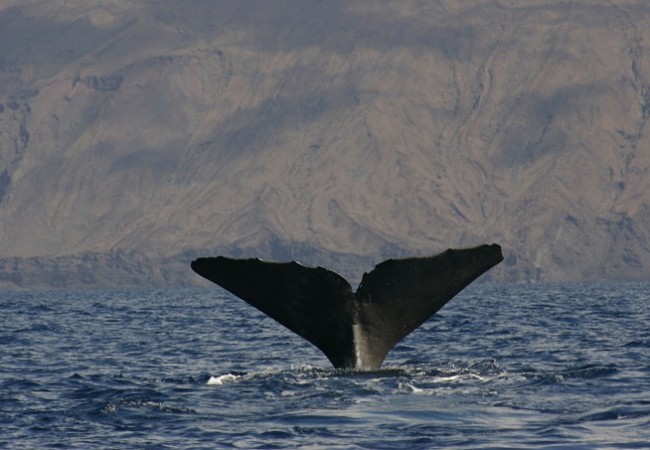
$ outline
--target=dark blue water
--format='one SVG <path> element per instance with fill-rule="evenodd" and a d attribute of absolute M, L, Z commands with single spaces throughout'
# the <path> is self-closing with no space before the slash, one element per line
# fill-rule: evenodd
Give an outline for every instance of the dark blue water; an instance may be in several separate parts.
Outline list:
<path fill-rule="evenodd" d="M 435 316 L 391 351 L 381 371 L 366 373 L 335 371 L 316 349 L 249 306 L 218 289 L 117 292 L 0 292 L 0 448 L 296 448 L 590 448 L 648 448 L 650 440 L 650 283 L 582 286 L 472 286 L 461 293 Z"/>

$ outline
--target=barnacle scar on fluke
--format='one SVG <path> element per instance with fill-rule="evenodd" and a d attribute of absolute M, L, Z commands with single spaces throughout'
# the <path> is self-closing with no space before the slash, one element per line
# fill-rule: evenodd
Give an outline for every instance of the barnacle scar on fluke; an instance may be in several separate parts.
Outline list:
<path fill-rule="evenodd" d="M 335 368 L 377 370 L 392 347 L 428 319 L 465 287 L 482 274 L 503 260 L 501 247 L 495 244 L 465 249 L 449 249 L 435 256 L 385 260 L 364 276 L 357 291 L 353 292 L 350 283 L 337 273 L 321 267 L 306 267 L 296 262 L 283 263 L 263 261 L 259 259 L 233 259 L 221 256 L 197 259 L 190 264 L 195 272 L 219 285 L 258 309 L 313 344 L 325 354 Z"/>

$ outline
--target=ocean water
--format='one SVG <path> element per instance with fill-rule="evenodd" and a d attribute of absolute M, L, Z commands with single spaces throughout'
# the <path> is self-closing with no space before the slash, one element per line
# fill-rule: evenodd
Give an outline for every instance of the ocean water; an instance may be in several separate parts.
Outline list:
<path fill-rule="evenodd" d="M 650 448 L 650 283 L 555 286 L 477 285 L 469 286 L 436 315 L 392 350 L 380 371 L 368 372 L 336 371 L 316 348 L 221 289 L 106 291 L 0 292 L 0 449 L 71 448 L 144 448 L 148 449 L 255 448 L 425 449 L 432 448 Z"/>

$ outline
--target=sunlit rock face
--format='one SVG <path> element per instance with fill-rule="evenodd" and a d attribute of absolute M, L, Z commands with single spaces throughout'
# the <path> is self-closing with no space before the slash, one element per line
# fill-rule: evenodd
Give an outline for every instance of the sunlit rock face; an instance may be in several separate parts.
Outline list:
<path fill-rule="evenodd" d="M 0 286 L 160 285 L 197 283 L 188 262 L 198 255 L 254 256 L 326 265 L 356 281 L 377 262 L 388 257 L 433 254 L 448 248 L 496 241 L 503 245 L 505 262 L 489 274 L 496 281 L 551 281 L 650 278 L 650 58 L 648 53 L 650 6 L 646 1 L 502 2 L 336 2 L 89 1 L 81 2 L 15 0 L 0 5 Z"/>

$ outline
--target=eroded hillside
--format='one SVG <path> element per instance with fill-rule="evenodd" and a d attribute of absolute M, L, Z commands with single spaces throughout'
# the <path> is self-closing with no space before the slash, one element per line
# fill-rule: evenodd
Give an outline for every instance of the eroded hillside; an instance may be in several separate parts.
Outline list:
<path fill-rule="evenodd" d="M 382 258 L 434 253 L 444 249 L 498 241 L 504 248 L 506 262 L 491 272 L 492 279 L 518 282 L 650 278 L 650 144 L 647 121 L 650 116 L 650 62 L 647 48 L 650 7 L 645 1 L 502 2 L 346 2 L 92 1 L 74 2 L 0 1 L 0 278 L 5 286 L 181 284 L 197 282 L 187 264 L 195 255 L 261 256 L 330 266 L 356 279 Z"/>

